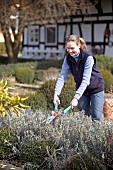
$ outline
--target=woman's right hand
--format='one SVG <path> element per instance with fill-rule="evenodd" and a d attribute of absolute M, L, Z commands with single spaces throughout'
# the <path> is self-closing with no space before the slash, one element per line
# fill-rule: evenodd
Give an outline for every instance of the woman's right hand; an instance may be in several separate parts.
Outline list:
<path fill-rule="evenodd" d="M 57 94 L 54 94 L 53 104 L 54 102 L 54 105 L 57 101 L 59 105 L 60 104 L 60 100 Z"/>

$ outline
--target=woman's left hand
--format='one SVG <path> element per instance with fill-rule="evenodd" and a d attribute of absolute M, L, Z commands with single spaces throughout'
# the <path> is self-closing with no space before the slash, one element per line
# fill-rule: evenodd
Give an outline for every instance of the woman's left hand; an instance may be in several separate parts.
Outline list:
<path fill-rule="evenodd" d="M 76 106 L 78 105 L 78 99 L 75 98 L 71 101 L 72 109 Z"/>

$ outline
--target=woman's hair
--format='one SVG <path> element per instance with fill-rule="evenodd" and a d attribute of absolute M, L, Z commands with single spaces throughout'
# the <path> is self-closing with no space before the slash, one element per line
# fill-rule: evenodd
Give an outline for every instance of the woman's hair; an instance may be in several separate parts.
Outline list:
<path fill-rule="evenodd" d="M 66 43 L 72 41 L 76 43 L 76 45 L 80 45 L 80 49 L 85 50 L 87 49 L 86 43 L 84 39 L 76 35 L 73 34 L 71 35 L 66 39 Z"/>

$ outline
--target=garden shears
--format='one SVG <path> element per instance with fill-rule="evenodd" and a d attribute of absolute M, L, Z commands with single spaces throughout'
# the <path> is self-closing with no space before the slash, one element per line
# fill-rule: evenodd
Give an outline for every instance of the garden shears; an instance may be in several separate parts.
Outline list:
<path fill-rule="evenodd" d="M 70 105 L 65 109 L 60 112 L 59 110 L 58 112 L 58 103 L 57 101 L 54 105 L 54 111 L 52 111 L 52 113 L 50 114 L 52 114 L 49 118 L 48 123 L 51 123 L 57 116 L 62 115 L 64 115 L 73 107 Z"/>

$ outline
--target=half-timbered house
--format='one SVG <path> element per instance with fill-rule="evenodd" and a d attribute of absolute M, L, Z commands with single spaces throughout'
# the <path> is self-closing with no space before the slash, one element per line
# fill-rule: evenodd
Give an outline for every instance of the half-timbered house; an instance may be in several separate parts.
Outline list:
<path fill-rule="evenodd" d="M 72 34 L 76 34 L 81 37 L 83 37 L 86 41 L 88 49 L 92 51 L 95 54 L 104 54 L 109 56 L 113 56 L 113 1 L 111 0 L 99 0 L 97 4 L 91 9 L 90 8 L 90 13 L 87 15 L 82 13 L 82 10 L 77 10 L 76 15 L 72 16 L 71 16 L 67 19 L 60 21 L 56 24 L 47 24 L 43 26 L 41 26 L 34 24 L 30 24 L 26 26 L 25 26 L 24 30 L 23 45 L 22 57 L 27 58 L 41 59 L 42 58 L 48 59 L 49 58 L 56 58 L 56 57 L 60 58 L 64 56 L 65 46 L 65 39 L 68 35 Z"/>

